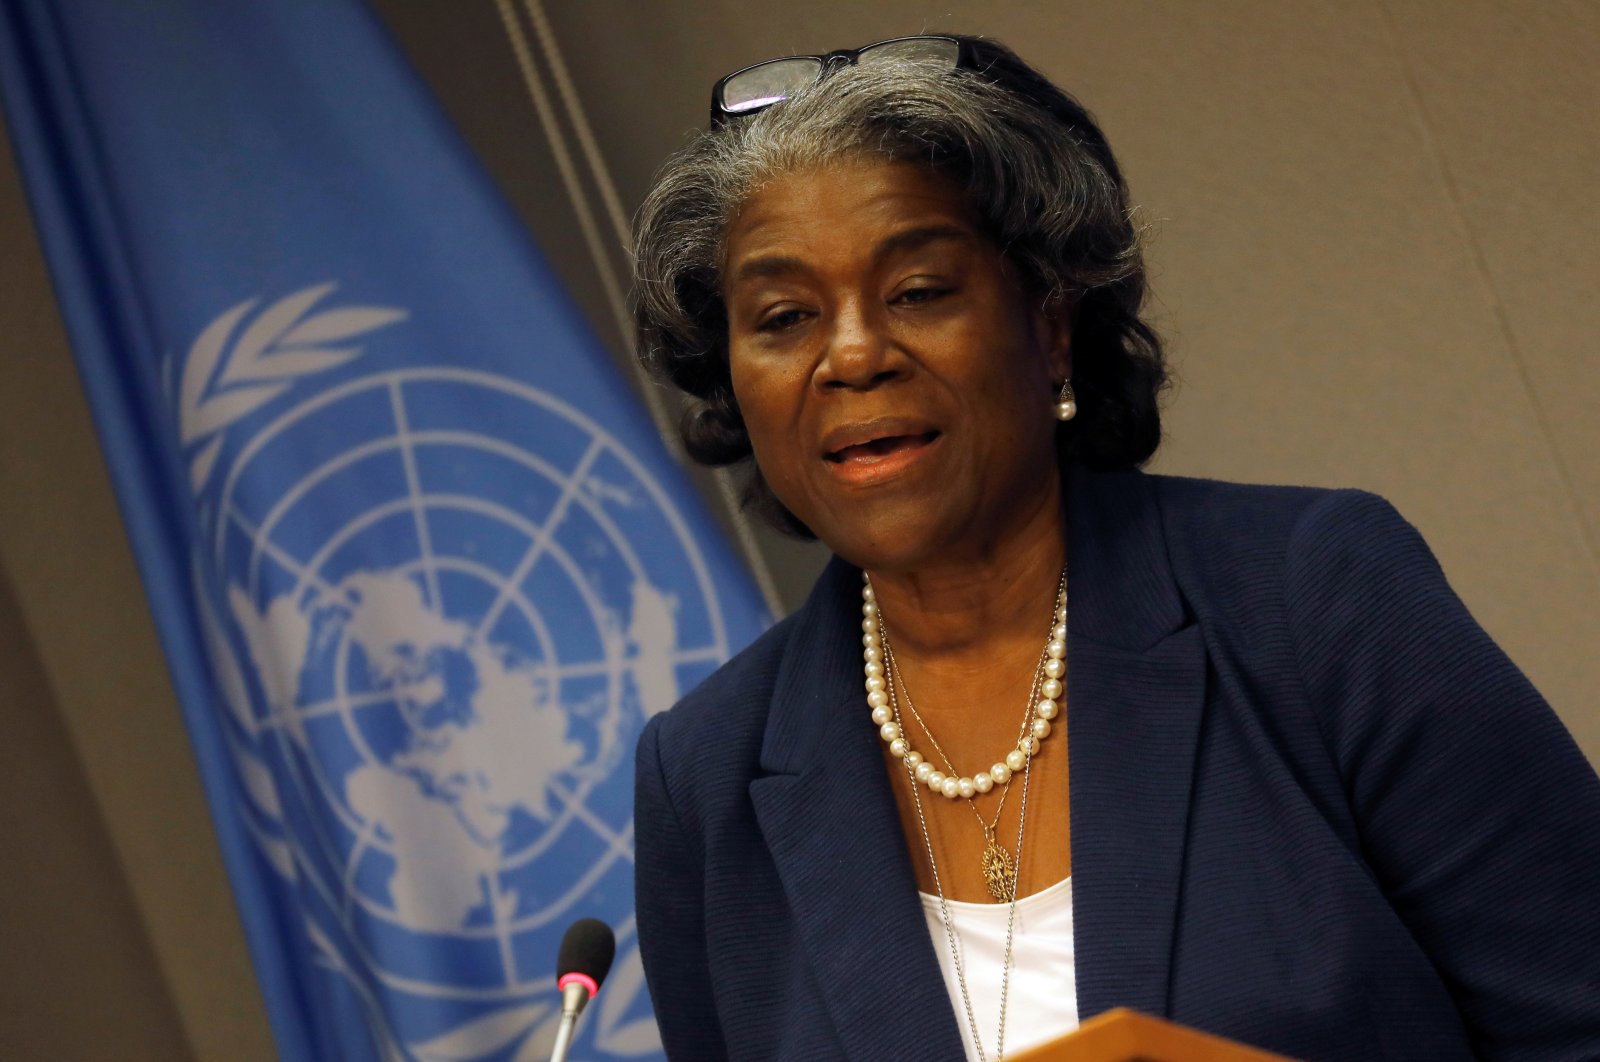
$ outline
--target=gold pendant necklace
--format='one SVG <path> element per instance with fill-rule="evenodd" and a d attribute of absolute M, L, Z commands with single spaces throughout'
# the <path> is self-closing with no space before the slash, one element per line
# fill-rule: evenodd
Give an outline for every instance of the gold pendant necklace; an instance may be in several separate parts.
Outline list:
<path fill-rule="evenodd" d="M 986 888 L 997 903 L 1010 903 L 1017 885 L 1018 868 L 1017 859 L 997 841 L 996 833 L 1010 790 L 1011 777 L 1006 777 L 992 823 L 986 821 L 971 797 L 965 799 L 977 820 L 985 840 L 980 866 Z M 887 631 L 879 621 L 879 633 L 888 670 L 890 701 L 898 721 L 900 703 L 904 703 L 912 718 L 922 730 L 952 776 L 956 774 L 955 767 L 915 707 L 894 659 Z M 1026 706 L 1019 735 L 1019 747 L 1028 751 L 1029 760 L 1039 744 L 1036 740 L 1025 744 L 1044 676 L 1043 670 L 1036 669 L 1035 677 Z M 1047 654 L 1041 658 L 1040 669 L 1049 658 Z"/>
<path fill-rule="evenodd" d="M 996 902 L 1009 902 L 1014 895 L 1017 885 L 1017 866 L 1012 854 L 998 844 L 993 826 L 985 826 L 986 845 L 982 855 L 982 871 L 986 887 Z"/>

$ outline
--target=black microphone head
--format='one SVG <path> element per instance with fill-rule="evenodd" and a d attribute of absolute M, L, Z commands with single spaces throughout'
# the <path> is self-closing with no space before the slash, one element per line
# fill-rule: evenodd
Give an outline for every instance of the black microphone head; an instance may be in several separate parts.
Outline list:
<path fill-rule="evenodd" d="M 596 988 L 608 973 L 614 958 L 616 945 L 614 933 L 606 923 L 592 918 L 584 918 L 573 923 L 567 930 L 560 945 L 557 961 L 557 973 L 558 981 L 570 974 L 581 974 L 591 980 Z"/>

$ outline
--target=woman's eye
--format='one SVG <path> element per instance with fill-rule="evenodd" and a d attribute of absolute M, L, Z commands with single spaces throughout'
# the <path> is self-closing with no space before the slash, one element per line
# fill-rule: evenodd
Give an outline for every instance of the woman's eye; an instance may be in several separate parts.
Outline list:
<path fill-rule="evenodd" d="M 757 326 L 757 330 L 763 332 L 781 332 L 793 327 L 799 323 L 803 317 L 802 311 L 794 308 L 777 312 L 761 318 Z"/>
<path fill-rule="evenodd" d="M 894 301 L 899 303 L 915 305 L 934 301 L 950 293 L 953 289 L 947 287 L 929 286 L 920 286 L 906 289 L 896 295 Z"/>

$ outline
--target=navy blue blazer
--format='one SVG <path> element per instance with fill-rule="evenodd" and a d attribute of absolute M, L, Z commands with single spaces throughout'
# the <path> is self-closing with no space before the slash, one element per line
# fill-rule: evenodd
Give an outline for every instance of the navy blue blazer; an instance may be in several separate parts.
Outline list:
<path fill-rule="evenodd" d="M 1068 711 L 1076 987 L 1080 1017 L 1125 1005 L 1308 1060 L 1600 1059 L 1600 780 L 1537 692 L 1468 615 L 1418 534 L 1381 499 L 1362 492 L 1244 486 L 1131 473 L 1074 473 L 1068 477 L 1070 590 Z M 861 686 L 858 571 L 834 560 L 805 604 L 645 729 L 637 749 L 637 931 L 667 1052 L 675 1059 L 962 1059 L 962 1049 Z M 1018 976 L 1052 977 L 1025 964 Z"/>

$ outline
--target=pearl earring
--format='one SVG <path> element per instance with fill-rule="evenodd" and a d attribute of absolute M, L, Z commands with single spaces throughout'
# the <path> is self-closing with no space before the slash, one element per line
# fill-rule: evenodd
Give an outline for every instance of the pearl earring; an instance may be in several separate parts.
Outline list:
<path fill-rule="evenodd" d="M 1077 408 L 1073 387 L 1069 378 L 1062 386 L 1057 398 L 1054 410 L 1057 419 L 1064 422 L 1072 420 L 1076 416 Z"/>

